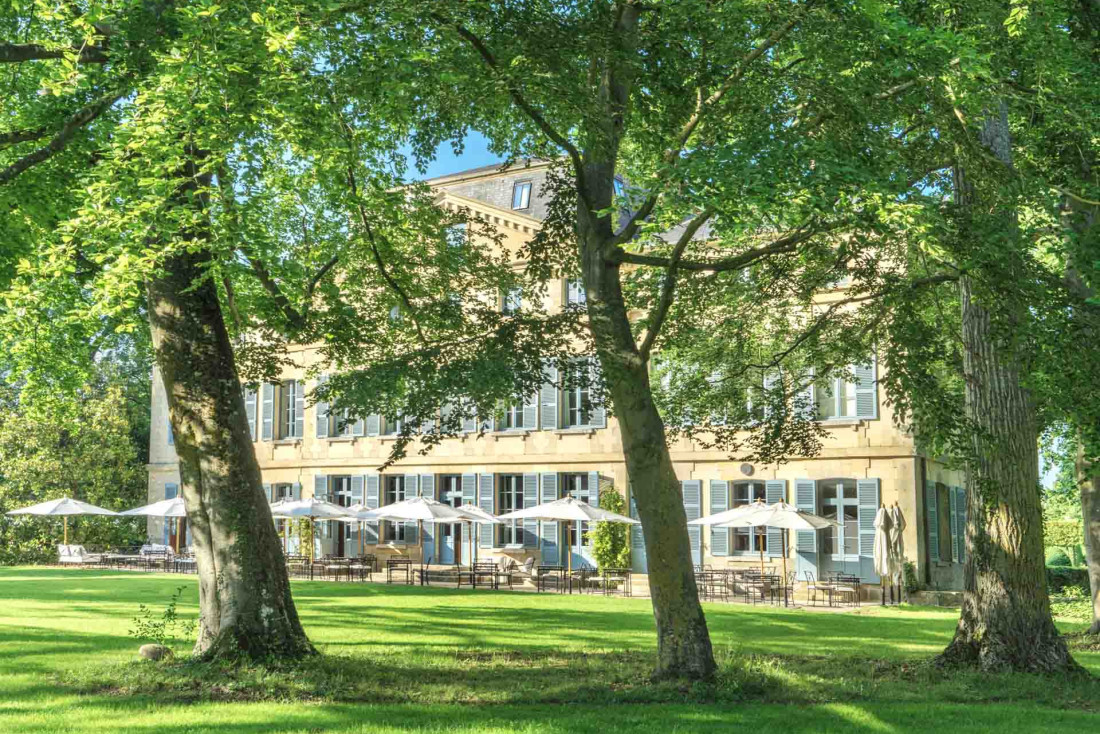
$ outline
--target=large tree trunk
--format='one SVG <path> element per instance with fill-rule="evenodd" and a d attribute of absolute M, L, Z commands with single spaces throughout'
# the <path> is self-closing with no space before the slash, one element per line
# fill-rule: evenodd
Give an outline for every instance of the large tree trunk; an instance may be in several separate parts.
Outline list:
<path fill-rule="evenodd" d="M 1093 617 L 1088 633 L 1095 635 L 1100 634 L 1100 476 L 1094 464 L 1086 460 L 1084 446 L 1079 444 L 1077 467 L 1084 533 L 1085 558 L 1089 576 Z"/>
<path fill-rule="evenodd" d="M 1046 581 L 1040 504 L 1036 415 L 1029 392 L 1021 386 L 1019 372 L 1008 350 L 994 337 L 989 311 L 973 301 L 968 279 L 964 278 L 960 286 L 962 302 L 966 414 L 974 429 L 973 452 L 967 474 L 968 498 L 964 602 L 954 639 L 941 656 L 944 663 L 977 665 L 984 670 L 1047 672 L 1072 670 L 1078 668 L 1052 620 Z"/>
<path fill-rule="evenodd" d="M 960 279 L 966 417 L 972 436 L 966 481 L 968 492 L 964 602 L 954 638 L 939 659 L 948 664 L 976 665 L 982 669 L 1039 672 L 1068 671 L 1078 669 L 1052 619 L 1046 581 L 1039 476 L 1037 413 L 1031 395 L 1021 382 L 1022 370 L 1014 348 L 995 332 L 989 310 L 974 300 L 970 278 Z M 991 114 L 983 130 L 983 143 L 1006 164 L 1011 164 L 1007 111 L 1002 104 L 999 114 Z M 957 195 L 963 207 L 969 206 L 972 193 L 960 174 Z M 1016 227 L 1012 216 L 1003 216 L 999 225 L 1008 228 Z"/>
<path fill-rule="evenodd" d="M 686 516 L 663 425 L 652 396 L 647 363 L 638 352 L 631 329 L 621 287 L 620 266 L 605 259 L 607 231 L 581 225 L 581 257 L 588 295 L 587 308 L 596 350 L 620 428 L 627 467 L 638 514 L 642 524 L 648 564 L 648 580 L 658 636 L 658 658 L 655 677 L 710 678 L 716 670 L 710 638 L 695 582 Z M 591 226 L 583 214 L 581 220 Z"/>
<path fill-rule="evenodd" d="M 181 481 L 199 572 L 200 625 L 194 654 L 206 659 L 247 657 L 253 659 L 298 657 L 314 652 L 302 628 L 292 599 L 284 559 L 261 481 L 261 476 L 245 416 L 245 408 L 231 346 L 210 272 L 210 252 L 202 246 L 170 256 L 161 275 L 147 283 L 149 318 L 156 358 L 168 399 L 171 423 L 180 460 Z M 180 194 L 198 200 L 193 184 L 186 184 Z"/>

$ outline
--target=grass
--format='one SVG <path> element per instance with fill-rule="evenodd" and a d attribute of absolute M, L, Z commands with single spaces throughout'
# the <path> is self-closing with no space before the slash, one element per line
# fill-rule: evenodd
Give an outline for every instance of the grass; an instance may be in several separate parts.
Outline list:
<path fill-rule="evenodd" d="M 722 731 L 750 727 L 758 731 L 1098 731 L 1100 725 L 1100 679 L 941 672 L 926 663 L 950 638 L 957 614 L 951 610 L 867 607 L 851 615 L 707 604 L 707 615 L 721 670 L 715 685 L 681 686 L 648 682 L 655 641 L 649 600 L 302 582 L 295 585 L 295 597 L 309 636 L 326 654 L 315 661 L 273 668 L 230 668 L 179 662 L 167 665 L 135 662 L 139 641 L 127 635 L 141 603 L 159 612 L 180 584 L 187 586 L 179 612 L 194 616 L 194 578 L 122 573 L 17 568 L 0 570 L 0 732 L 120 732 L 135 733 L 232 732 L 667 732 Z M 1084 640 L 1076 658 L 1095 675 L 1100 673 L 1100 653 Z"/>

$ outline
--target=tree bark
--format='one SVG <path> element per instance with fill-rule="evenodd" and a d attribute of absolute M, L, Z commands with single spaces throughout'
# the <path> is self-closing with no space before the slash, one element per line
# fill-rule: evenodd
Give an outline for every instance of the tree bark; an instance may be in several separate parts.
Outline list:
<path fill-rule="evenodd" d="M 233 354 L 210 269 L 212 254 L 200 245 L 170 256 L 161 274 L 147 284 L 149 319 L 156 359 L 168 399 L 171 423 L 180 460 L 181 483 L 199 571 L 200 632 L 193 653 L 204 659 L 239 659 L 295 658 L 314 653 L 297 616 L 280 544 L 266 498 L 245 416 L 245 408 Z M 194 171 L 190 171 L 179 195 L 203 206 Z M 184 233 L 186 239 L 203 240 L 203 233 Z"/>
<path fill-rule="evenodd" d="M 1100 474 L 1094 464 L 1086 460 L 1084 445 L 1079 440 L 1077 467 L 1077 476 L 1079 484 L 1084 534 L 1085 559 L 1089 577 L 1092 608 L 1092 621 L 1087 633 L 1100 636 Z"/>
<path fill-rule="evenodd" d="M 968 492 L 964 599 L 954 639 L 938 659 L 944 664 L 973 665 L 989 671 L 1063 672 L 1078 669 L 1052 619 L 1046 581 L 1039 476 L 1037 412 L 1031 395 L 1022 382 L 1022 369 L 1013 348 L 995 333 L 989 309 L 974 300 L 970 277 L 960 278 L 965 414 L 972 433 L 971 455 L 967 462 L 966 481 Z M 999 113 L 991 115 L 982 132 L 985 145 L 1006 164 L 1011 163 L 1007 113 L 1003 105 Z M 971 193 L 967 184 L 957 184 L 960 205 L 968 207 Z M 1016 227 L 1011 215 L 1000 223 L 1007 228 Z"/>

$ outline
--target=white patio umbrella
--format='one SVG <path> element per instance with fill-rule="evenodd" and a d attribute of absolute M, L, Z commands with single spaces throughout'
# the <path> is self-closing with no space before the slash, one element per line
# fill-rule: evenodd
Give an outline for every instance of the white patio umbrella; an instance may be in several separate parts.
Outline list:
<path fill-rule="evenodd" d="M 120 516 L 143 516 L 164 518 L 165 520 L 172 519 L 178 520 L 187 517 L 183 497 L 177 497 L 172 499 L 168 499 L 119 513 Z M 177 523 L 176 542 L 175 552 L 179 552 L 180 537 L 179 528 Z"/>
<path fill-rule="evenodd" d="M 518 510 L 498 516 L 501 521 L 525 519 L 546 521 L 585 522 L 611 522 L 627 524 L 639 524 L 635 519 L 593 506 L 570 497 Z M 571 550 L 567 556 L 567 568 L 571 575 Z"/>
<path fill-rule="evenodd" d="M 783 543 L 783 574 L 786 579 L 787 563 L 788 534 L 789 530 L 810 530 L 814 531 L 841 525 L 838 522 L 800 510 L 794 506 L 782 501 L 769 505 L 755 506 L 752 512 L 724 524 L 725 527 L 773 527 L 782 529 Z M 764 566 L 763 549 L 761 545 L 761 570 Z"/>
<path fill-rule="evenodd" d="M 381 507 L 360 512 L 355 515 L 359 520 L 383 520 L 399 522 L 417 522 L 418 537 L 423 558 L 423 534 L 421 530 L 422 523 L 439 524 L 453 524 L 462 522 L 475 523 L 495 523 L 500 522 L 493 516 L 480 510 L 475 513 L 449 505 L 428 497 L 413 497 Z"/>
<path fill-rule="evenodd" d="M 64 528 L 64 544 L 68 546 L 67 517 L 73 515 L 88 515 L 117 516 L 119 513 L 70 498 L 61 498 L 10 511 L 5 514 L 12 515 L 62 516 Z"/>
<path fill-rule="evenodd" d="M 309 518 L 313 523 L 318 519 L 327 519 L 338 520 L 347 516 L 347 508 L 311 497 L 307 499 L 295 500 L 285 500 L 271 505 L 272 516 L 278 518 Z M 314 561 L 314 545 L 311 541 L 310 548 L 310 562 Z"/>

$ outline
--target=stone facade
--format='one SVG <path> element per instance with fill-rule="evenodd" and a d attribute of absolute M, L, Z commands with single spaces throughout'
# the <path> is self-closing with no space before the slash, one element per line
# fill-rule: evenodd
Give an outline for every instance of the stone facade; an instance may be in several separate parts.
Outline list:
<path fill-rule="evenodd" d="M 907 522 L 904 539 L 906 557 L 915 564 L 918 580 L 933 589 L 956 589 L 962 586 L 961 546 L 962 509 L 954 503 L 961 476 L 917 452 L 912 435 L 895 426 L 890 408 L 875 389 L 873 414 L 825 422 L 828 436 L 819 455 L 778 465 L 746 465 L 681 438 L 670 447 L 690 515 L 705 515 L 752 496 L 785 500 L 848 520 L 836 534 L 787 539 L 787 563 L 802 581 L 806 573 L 853 572 L 869 583 L 877 582 L 870 559 L 869 525 L 879 504 L 898 504 Z M 386 502 L 388 493 L 430 493 L 442 500 L 445 490 L 499 512 L 506 503 L 532 504 L 569 491 L 583 499 L 594 498 L 593 489 L 613 487 L 629 498 L 629 484 L 617 421 L 578 428 L 542 428 L 541 405 L 532 428 L 468 434 L 449 439 L 422 457 L 412 445 L 406 458 L 379 474 L 394 440 L 369 419 L 350 436 L 318 437 L 316 407 L 304 402 L 300 437 L 263 440 L 264 398 L 256 396 L 255 451 L 272 500 L 287 495 L 306 497 L 321 493 L 338 502 Z M 514 253 L 537 228 L 541 204 L 536 183 L 528 210 L 513 213 L 511 204 L 515 181 L 543 181 L 546 164 L 532 164 L 504 172 L 485 170 L 435 180 L 442 207 L 464 207 L 491 220 L 504 235 L 503 246 Z M 467 562 L 472 554 L 470 533 L 461 529 L 371 528 L 319 523 L 317 550 L 323 553 L 421 554 L 443 562 Z M 760 548 L 765 548 L 765 564 L 781 567 L 784 541 L 776 531 L 759 538 L 732 530 L 691 529 L 697 563 L 716 566 L 760 564 Z M 566 526 L 530 523 L 516 529 L 485 531 L 478 539 L 478 555 L 565 562 Z M 153 381 L 149 502 L 164 498 L 178 482 L 177 458 L 170 440 L 164 389 L 156 372 Z M 292 347 L 283 380 L 301 380 L 307 392 L 316 386 L 304 377 L 319 358 L 314 347 Z M 640 528 L 632 536 L 634 571 L 646 572 Z M 592 557 L 582 537 L 570 546 L 574 564 L 587 563 Z M 935 501 L 938 554 L 929 549 L 930 496 Z M 151 540 L 173 542 L 160 520 L 149 520 Z M 560 308 L 566 296 L 565 284 L 549 290 L 547 308 Z"/>

